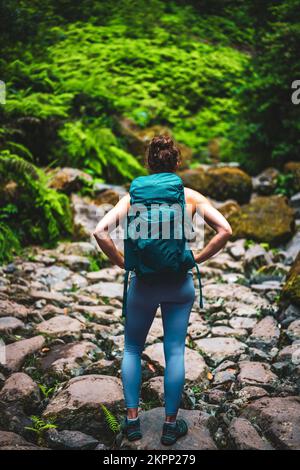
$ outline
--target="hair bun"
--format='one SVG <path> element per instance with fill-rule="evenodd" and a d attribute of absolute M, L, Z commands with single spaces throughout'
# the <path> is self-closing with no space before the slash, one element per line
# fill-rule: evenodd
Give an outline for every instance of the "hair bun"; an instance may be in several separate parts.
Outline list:
<path fill-rule="evenodd" d="M 175 171 L 177 167 L 180 160 L 180 152 L 172 139 L 169 135 L 159 135 L 154 137 L 151 141 L 149 145 L 148 151 L 147 158 L 148 167 L 154 172 Z"/>

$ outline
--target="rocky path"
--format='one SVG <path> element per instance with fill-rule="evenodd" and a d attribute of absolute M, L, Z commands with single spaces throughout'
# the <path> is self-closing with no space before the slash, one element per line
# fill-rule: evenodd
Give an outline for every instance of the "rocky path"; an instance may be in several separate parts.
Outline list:
<path fill-rule="evenodd" d="M 91 240 L 61 244 L 53 251 L 31 246 L 22 258 L 16 258 L 13 263 L 0 267 L 0 333 L 2 339 L 0 385 L 0 449 L 34 449 L 38 448 L 81 449 L 127 448 L 148 449 L 160 448 L 159 438 L 163 416 L 163 382 L 164 362 L 162 346 L 163 332 L 159 310 L 150 331 L 143 355 L 142 422 L 144 437 L 140 442 L 130 443 L 121 438 L 116 427 L 124 412 L 120 367 L 124 340 L 121 314 L 123 271 L 111 266 L 95 270 L 95 260 L 100 254 Z M 300 449 L 300 308 L 294 303 L 281 300 L 281 291 L 300 245 L 297 233 L 289 243 L 274 250 L 255 244 L 248 244 L 244 238 L 229 242 L 224 250 L 202 266 L 205 308 L 200 311 L 196 300 L 191 314 L 186 343 L 186 382 L 180 413 L 190 424 L 190 433 L 174 446 L 178 449 Z M 78 219 L 89 231 L 88 215 L 96 209 L 79 201 Z M 115 417 L 115 426 L 108 427 L 107 410 Z"/>

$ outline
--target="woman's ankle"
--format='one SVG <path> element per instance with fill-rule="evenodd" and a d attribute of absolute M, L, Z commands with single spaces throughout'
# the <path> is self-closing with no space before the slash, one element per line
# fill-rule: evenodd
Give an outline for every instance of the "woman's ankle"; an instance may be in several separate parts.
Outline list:
<path fill-rule="evenodd" d="M 138 418 L 138 408 L 128 408 L 127 411 L 127 419 L 132 420 L 134 420 Z"/>
<path fill-rule="evenodd" d="M 165 417 L 165 422 L 168 423 L 176 423 L 176 417 L 178 416 L 174 415 L 169 415 Z"/>

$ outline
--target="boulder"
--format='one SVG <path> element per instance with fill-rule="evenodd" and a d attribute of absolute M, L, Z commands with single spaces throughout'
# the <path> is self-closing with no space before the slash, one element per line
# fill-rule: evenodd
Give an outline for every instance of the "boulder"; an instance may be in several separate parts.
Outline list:
<path fill-rule="evenodd" d="M 73 375 L 76 375 L 82 367 L 86 367 L 91 364 L 91 354 L 98 349 L 94 343 L 87 341 L 82 341 L 80 342 L 75 342 L 64 345 L 55 345 L 40 361 L 40 366 L 43 371 L 53 374 L 63 380 Z"/>
<path fill-rule="evenodd" d="M 269 167 L 264 170 L 259 174 L 256 176 L 252 178 L 253 188 L 254 191 L 261 195 L 269 195 L 273 193 L 276 187 L 277 183 L 277 179 L 279 174 L 278 170 L 272 167 Z"/>
<path fill-rule="evenodd" d="M 253 327 L 252 333 L 248 339 L 248 344 L 253 347 L 267 351 L 271 350 L 275 346 L 277 345 L 280 335 L 280 331 L 277 324 L 276 320 L 271 316 L 266 316 Z"/>
<path fill-rule="evenodd" d="M 197 347 L 204 356 L 211 362 L 216 365 L 220 363 L 225 359 L 237 359 L 248 348 L 245 344 L 239 341 L 235 338 L 225 337 L 217 337 L 213 338 L 206 338 L 200 339 L 195 341 Z"/>
<path fill-rule="evenodd" d="M 261 267 L 269 264 L 273 261 L 270 255 L 261 245 L 257 244 L 255 244 L 248 249 L 245 254 L 244 261 L 244 268 L 247 274 L 250 275 L 253 271 L 257 270 Z"/>
<path fill-rule="evenodd" d="M 26 319 L 30 311 L 26 306 L 19 304 L 11 300 L 7 300 L 7 299 L 4 300 L 0 299 L 0 317 L 5 317 L 10 316 L 22 319 Z"/>
<path fill-rule="evenodd" d="M 243 418 L 234 418 L 231 422 L 228 431 L 230 438 L 233 443 L 235 448 L 239 450 L 273 450 L 272 446 L 262 437 L 259 434 L 253 425 L 247 420 Z"/>
<path fill-rule="evenodd" d="M 41 448 L 37 446 L 32 443 L 27 441 L 21 436 L 13 432 L 11 432 L 0 430 L 0 450 L 40 450 Z"/>
<path fill-rule="evenodd" d="M 246 407 L 242 412 L 242 416 L 250 420 L 254 420 L 260 427 L 267 439 L 268 438 L 275 448 L 280 449 L 299 450 L 300 446 L 300 398 L 292 396 L 290 397 L 280 397 L 264 398 L 257 400 Z"/>
<path fill-rule="evenodd" d="M 294 215 L 294 210 L 288 205 L 287 198 L 281 195 L 275 195 L 267 197 L 261 196 L 254 199 L 248 204 L 242 206 L 240 210 L 235 212 L 229 216 L 228 220 L 233 230 L 232 238 L 235 239 L 243 238 L 252 239 L 258 242 L 267 242 L 274 246 L 288 241 L 293 235 L 295 230 Z"/>
<path fill-rule="evenodd" d="M 177 440 L 177 442 L 172 446 L 172 450 L 217 450 L 216 446 L 210 434 L 209 428 L 210 426 L 209 422 L 211 418 L 207 414 L 200 411 L 193 410 L 185 410 L 179 409 L 178 418 L 182 418 L 186 420 L 189 428 L 187 435 Z M 121 449 L 146 450 L 165 450 L 167 447 L 161 444 L 160 440 L 165 411 L 164 408 L 155 408 L 140 414 L 141 427 L 143 430 L 143 439 L 131 442 L 124 438 L 121 445 Z"/>
<path fill-rule="evenodd" d="M 162 376 L 158 376 L 152 378 L 146 382 L 142 385 L 142 397 L 144 401 L 148 401 L 155 402 L 158 406 L 163 406 L 164 402 L 164 377 Z"/>
<path fill-rule="evenodd" d="M 196 382 L 201 381 L 207 376 L 208 368 L 202 356 L 196 351 L 192 349 L 185 347 L 185 377 L 188 382 Z M 152 363 L 159 373 L 163 373 L 165 365 L 165 361 L 162 343 L 155 343 L 144 349 L 143 356 Z"/>
<path fill-rule="evenodd" d="M 289 301 L 294 303 L 300 307 L 300 250 L 287 276 L 286 281 L 283 287 L 282 292 L 282 298 Z"/>
<path fill-rule="evenodd" d="M 72 192 L 76 192 L 80 190 L 87 183 L 92 182 L 92 177 L 88 174 L 76 168 L 64 167 L 66 168 L 56 168 L 50 172 L 48 172 L 50 177 L 48 182 L 48 186 L 59 191 L 69 194 Z"/>
<path fill-rule="evenodd" d="M 119 378 L 104 375 L 88 375 L 78 377 L 71 379 L 61 391 L 57 395 L 53 397 L 43 413 L 44 419 L 54 418 L 57 425 L 61 428 L 66 428 L 70 430 L 76 430 L 90 434 L 97 438 L 104 437 L 110 439 L 112 436 L 108 428 L 104 414 L 100 404 L 104 405 L 107 409 L 115 415 L 123 410 L 124 405 L 122 384 Z"/>
<path fill-rule="evenodd" d="M 269 386 L 274 386 L 277 381 L 277 377 L 272 371 L 271 373 L 271 368 L 269 364 L 259 362 L 243 361 L 239 363 L 240 368 L 240 372 L 238 376 L 238 380 L 242 385 Z"/>
<path fill-rule="evenodd" d="M 84 325 L 78 320 L 65 315 L 58 315 L 50 319 L 43 321 L 36 326 L 36 330 L 40 333 L 50 336 L 58 337 L 71 336 L 78 336 L 84 328 Z"/>
<path fill-rule="evenodd" d="M 300 319 L 292 322 L 288 327 L 286 331 L 287 336 L 293 341 L 295 341 L 300 340 Z"/>
<path fill-rule="evenodd" d="M 37 407 L 40 402 L 40 391 L 38 385 L 33 381 L 31 377 L 24 373 L 21 372 L 17 373 L 13 373 L 6 381 L 3 387 L 0 392 L 0 402 L 4 402 L 8 404 L 12 402 L 19 402 L 24 408 L 28 410 L 32 410 Z"/>
<path fill-rule="evenodd" d="M 4 362 L 1 363 L 1 365 L 5 370 L 12 371 L 18 371 L 21 367 L 28 356 L 38 351 L 44 346 L 45 340 L 42 335 L 38 335 L 33 337 L 29 339 L 22 340 L 9 344 L 5 346 L 5 353 Z"/>
<path fill-rule="evenodd" d="M 23 322 L 17 318 L 8 316 L 9 317 L 0 317 L 0 334 L 7 333 L 24 327 L 25 326 Z"/>
<path fill-rule="evenodd" d="M 99 441 L 92 436 L 86 434 L 79 431 L 73 431 L 67 430 L 59 431 L 56 429 L 49 429 L 46 433 L 46 440 L 48 445 L 51 449 L 66 450 L 92 450 L 96 448 L 99 443 Z"/>

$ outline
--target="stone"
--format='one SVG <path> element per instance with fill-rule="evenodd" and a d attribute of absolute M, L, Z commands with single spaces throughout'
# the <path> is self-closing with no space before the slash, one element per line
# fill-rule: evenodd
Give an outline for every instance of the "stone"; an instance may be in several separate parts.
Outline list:
<path fill-rule="evenodd" d="M 67 430 L 59 431 L 56 429 L 49 429 L 46 433 L 46 437 L 47 443 L 50 448 L 54 449 L 63 450 L 63 449 L 68 450 L 92 450 L 96 448 L 99 443 L 99 441 L 92 436 L 86 434 L 79 431 L 73 431 Z"/>
<path fill-rule="evenodd" d="M 296 304 L 298 306 L 300 306 L 300 250 L 294 262 L 291 267 L 286 279 L 285 283 L 282 289 L 282 298 Z"/>
<path fill-rule="evenodd" d="M 275 195 L 271 196 L 261 196 L 257 197 L 251 202 L 242 206 L 240 210 L 233 213 L 227 218 L 232 228 L 232 238 L 237 239 L 241 238 L 252 239 L 259 242 L 269 243 L 274 246 L 288 241 L 293 235 L 295 231 L 294 215 L 294 211 L 288 204 L 287 197 L 280 195 Z"/>
<path fill-rule="evenodd" d="M 293 341 L 298 340 L 300 340 L 300 319 L 292 322 L 288 327 L 286 331 L 287 336 Z"/>
<path fill-rule="evenodd" d="M 244 268 L 247 274 L 250 275 L 253 271 L 257 270 L 261 267 L 269 264 L 273 261 L 270 255 L 261 245 L 257 244 L 255 244 L 248 249 L 245 254 L 244 261 Z"/>
<path fill-rule="evenodd" d="M 261 195 L 269 195 L 273 193 L 276 187 L 277 183 L 277 179 L 279 172 L 276 168 L 268 167 L 259 174 L 256 176 L 252 178 L 253 188 L 254 191 Z"/>
<path fill-rule="evenodd" d="M 28 339 L 22 340 L 11 343 L 5 346 L 5 358 L 4 362 L 1 362 L 0 365 L 6 370 L 14 372 L 19 370 L 22 366 L 26 358 L 30 355 L 38 351 L 42 348 L 45 343 L 45 340 L 42 335 L 38 335 Z"/>
<path fill-rule="evenodd" d="M 210 331 L 209 325 L 202 321 L 193 321 L 189 327 L 188 328 L 188 334 L 192 339 L 196 339 L 201 338 L 207 336 L 207 335 Z"/>
<path fill-rule="evenodd" d="M 66 386 L 55 396 L 50 401 L 43 413 L 44 419 L 55 418 L 56 423 L 61 427 L 67 427 L 68 430 L 76 430 L 90 434 L 97 438 L 104 438 L 111 439 L 111 433 L 108 429 L 102 409 L 100 405 L 106 406 L 108 410 L 114 414 L 123 411 L 124 404 L 122 384 L 119 378 L 105 375 L 88 375 L 73 378 L 67 382 Z"/>
<path fill-rule="evenodd" d="M 250 336 L 247 343 L 253 347 L 268 351 L 273 347 L 277 345 L 280 335 L 280 331 L 277 324 L 276 320 L 271 316 L 266 316 L 260 321 L 255 325 Z"/>
<path fill-rule="evenodd" d="M 213 338 L 205 338 L 195 341 L 197 347 L 200 351 L 203 354 L 213 363 L 217 365 L 225 359 L 236 359 L 247 349 L 246 345 L 234 338 L 218 337 Z"/>
<path fill-rule="evenodd" d="M 215 388 L 215 389 L 210 390 L 208 393 L 208 399 L 209 403 L 213 404 L 217 404 L 219 405 L 225 402 L 227 397 L 227 395 L 226 391 Z"/>
<path fill-rule="evenodd" d="M 164 402 L 164 377 L 162 376 L 158 376 L 152 378 L 146 382 L 142 385 L 142 390 L 141 394 L 144 401 L 148 401 L 155 402 L 158 406 L 163 406 Z"/>
<path fill-rule="evenodd" d="M 201 381 L 207 376 L 208 368 L 202 356 L 196 351 L 192 349 L 185 347 L 185 377 L 188 382 L 196 382 Z M 143 356 L 154 365 L 159 373 L 163 373 L 165 365 L 165 361 L 163 347 L 163 343 L 155 343 L 144 349 Z"/>
<path fill-rule="evenodd" d="M 73 213 L 74 233 L 74 238 L 79 241 L 92 241 L 91 235 L 95 229 L 99 221 L 104 216 L 106 211 L 103 205 L 100 206 L 94 203 L 93 203 L 91 199 L 86 197 L 84 198 L 74 193 L 71 196 L 71 204 Z"/>
<path fill-rule="evenodd" d="M 228 244 L 227 245 L 227 249 L 230 255 L 236 260 L 241 260 L 244 256 L 246 251 L 245 248 L 245 239 L 240 239 Z"/>
<path fill-rule="evenodd" d="M 240 339 L 245 339 L 247 336 L 247 330 L 243 329 L 233 328 L 226 326 L 214 326 L 211 331 L 212 335 L 215 336 L 230 337 L 234 337 Z"/>
<path fill-rule="evenodd" d="M 71 269 L 72 271 L 89 270 L 91 262 L 90 261 L 88 257 L 77 255 L 71 255 L 59 254 L 56 261 L 65 265 Z"/>
<path fill-rule="evenodd" d="M 67 167 L 61 168 L 58 167 L 53 170 L 51 168 L 50 175 L 51 175 L 47 186 L 70 195 L 71 192 L 76 192 L 83 188 L 84 185 L 92 181 L 92 177 L 88 174 L 76 168 L 71 168 Z"/>
<path fill-rule="evenodd" d="M 235 448 L 239 450 L 273 450 L 272 446 L 263 438 L 260 436 L 254 426 L 247 420 L 243 418 L 234 418 L 231 422 L 228 431 L 230 438 L 233 443 Z"/>
<path fill-rule="evenodd" d="M 286 257 L 289 264 L 292 264 L 293 262 L 296 258 L 300 250 L 300 231 L 298 230 L 291 239 L 286 245 L 285 250 Z"/>
<path fill-rule="evenodd" d="M 30 311 L 28 308 L 23 305 L 22 305 L 10 300 L 4 300 L 0 299 L 0 317 L 5 317 L 10 316 L 22 319 L 26 319 L 28 314 Z"/>
<path fill-rule="evenodd" d="M 242 400 L 246 402 L 250 401 L 270 395 L 269 394 L 264 388 L 255 386 L 251 386 L 245 385 L 238 393 L 238 397 L 242 399 Z"/>
<path fill-rule="evenodd" d="M 21 436 L 13 432 L 11 432 L 0 430 L 0 450 L 40 450 L 41 448 L 32 443 L 27 441 Z"/>
<path fill-rule="evenodd" d="M 100 297 L 116 298 L 120 300 L 124 299 L 123 298 L 123 287 L 121 283 L 113 282 L 98 282 L 100 283 L 93 284 L 90 286 L 84 289 L 84 292 L 90 294 L 95 294 Z"/>
<path fill-rule="evenodd" d="M 218 386 L 227 384 L 231 382 L 235 382 L 236 378 L 236 371 L 233 369 L 229 369 L 215 373 L 213 381 L 214 386 Z"/>
<path fill-rule="evenodd" d="M 297 341 L 290 345 L 283 348 L 279 353 L 277 358 L 281 361 L 291 362 L 294 364 L 299 364 L 300 362 L 300 342 L 298 339 Z"/>
<path fill-rule="evenodd" d="M 257 322 L 257 320 L 253 318 L 241 317 L 240 317 L 236 316 L 238 317 L 233 317 L 229 320 L 229 324 L 232 328 L 237 329 L 241 329 L 252 330 L 255 325 Z"/>
<path fill-rule="evenodd" d="M 277 380 L 277 376 L 272 372 L 271 373 L 271 368 L 269 364 L 259 362 L 243 361 L 239 363 L 240 368 L 240 372 L 238 376 L 238 381 L 243 385 L 251 385 L 270 386 L 274 386 Z"/>
<path fill-rule="evenodd" d="M 72 375 L 77 374 L 80 368 L 88 366 L 91 362 L 91 354 L 97 350 L 97 346 L 93 343 L 88 341 L 83 341 L 79 342 L 75 342 L 64 345 L 56 345 L 41 359 L 40 363 L 41 369 L 55 375 L 61 379 L 65 379 Z"/>
<path fill-rule="evenodd" d="M 276 449 L 281 449 L 298 450 L 300 447 L 300 398 L 291 396 L 289 397 L 281 397 L 263 398 L 255 401 L 246 407 L 242 412 L 242 416 L 250 420 L 254 419 L 265 435 L 270 441 Z"/>
<path fill-rule="evenodd" d="M 50 319 L 43 321 L 36 326 L 36 330 L 40 333 L 51 336 L 60 337 L 68 336 L 79 335 L 84 327 L 84 325 L 79 321 L 66 315 L 58 315 Z"/>
<path fill-rule="evenodd" d="M 21 402 L 24 407 L 28 409 L 34 409 L 39 403 L 41 398 L 40 395 L 40 391 L 38 385 L 33 381 L 31 377 L 24 373 L 20 372 L 16 373 L 13 373 L 6 381 L 3 387 L 0 392 L 0 401 L 5 403 L 16 402 Z"/>
<path fill-rule="evenodd" d="M 177 440 L 177 442 L 172 446 L 172 450 L 217 450 L 216 446 L 210 434 L 208 421 L 209 421 L 208 415 L 202 412 L 194 410 L 187 410 L 179 409 L 178 418 L 182 418 L 187 421 L 189 428 L 187 435 Z M 121 449 L 146 450 L 161 450 L 166 449 L 166 446 L 162 445 L 160 440 L 165 411 L 164 408 L 155 408 L 148 411 L 140 413 L 141 428 L 143 429 L 143 436 L 141 440 L 131 442 L 124 438 L 121 445 Z"/>
<path fill-rule="evenodd" d="M 240 203 L 244 203 L 249 200 L 252 188 L 252 184 L 251 177 L 242 170 L 240 169 L 227 166 L 221 167 L 212 167 L 207 170 L 202 177 L 202 182 L 201 178 L 191 177 L 191 171 L 201 171 L 201 169 L 191 170 L 187 170 L 180 174 L 183 180 L 185 185 L 197 191 L 203 192 L 208 196 L 220 201 L 224 201 L 228 199 L 233 199 Z"/>
<path fill-rule="evenodd" d="M 235 316 L 256 316 L 259 311 L 264 308 L 268 308 L 269 304 L 267 301 L 257 294 L 252 291 L 249 287 L 237 284 L 230 285 L 230 289 L 226 284 L 212 282 L 214 283 L 207 284 L 203 286 L 203 295 L 205 299 L 212 301 L 217 301 L 221 299 L 225 302 L 226 300 L 226 306 L 232 302 L 232 311 Z M 246 310 L 244 314 L 236 313 L 237 310 L 242 310 L 242 309 Z"/>
<path fill-rule="evenodd" d="M 17 318 L 7 316 L 9 317 L 0 317 L 0 334 L 3 333 L 7 333 L 24 327 L 25 326 L 23 322 Z"/>
<path fill-rule="evenodd" d="M 60 253 L 62 253 L 66 255 L 73 255 L 87 257 L 92 257 L 97 255 L 97 250 L 93 244 L 89 242 L 85 242 L 83 241 L 81 242 L 60 242 L 55 250 L 55 252 Z"/>

